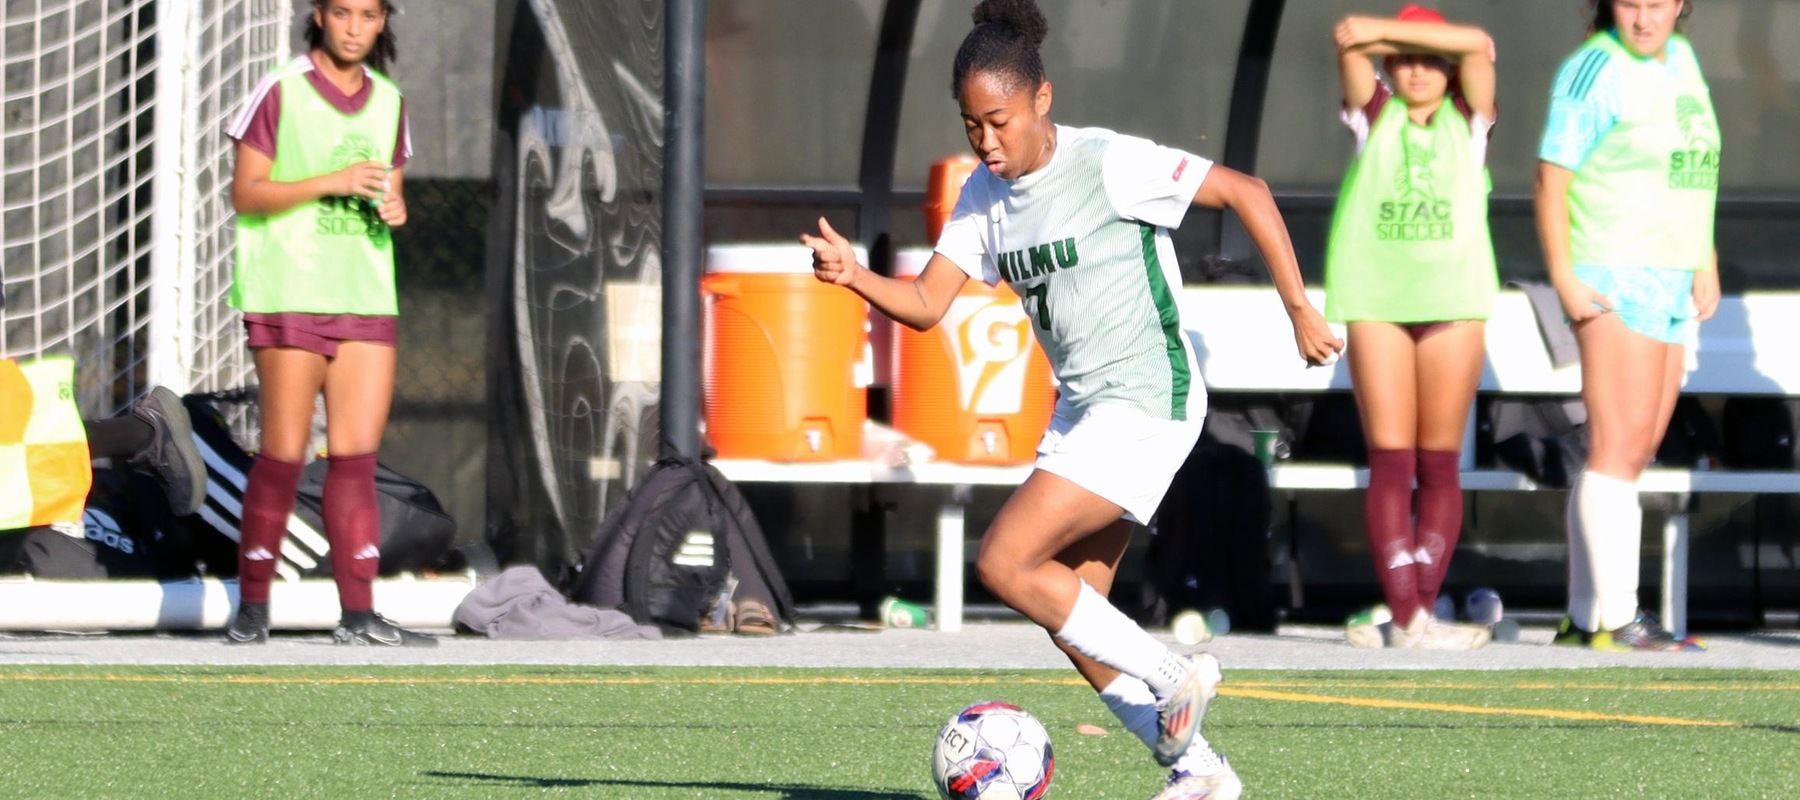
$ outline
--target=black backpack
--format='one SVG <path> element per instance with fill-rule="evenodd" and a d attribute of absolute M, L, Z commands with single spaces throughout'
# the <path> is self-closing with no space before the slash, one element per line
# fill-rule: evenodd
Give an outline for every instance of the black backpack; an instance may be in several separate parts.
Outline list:
<path fill-rule="evenodd" d="M 1162 625 L 1181 610 L 1223 609 L 1229 613 L 1233 630 L 1273 631 L 1277 621 L 1270 560 L 1271 493 L 1266 469 L 1258 459 L 1241 448 L 1203 437 L 1175 476 L 1154 519 L 1155 531 L 1147 549 L 1138 618 L 1147 625 Z"/>
<path fill-rule="evenodd" d="M 675 456 L 658 461 L 624 500 L 603 519 L 579 570 L 565 580 L 566 593 L 578 603 L 622 610 L 641 624 L 655 624 L 669 632 L 698 632 L 702 619 L 723 599 L 760 602 L 773 613 L 778 630 L 792 623 L 793 601 L 760 528 L 741 493 L 711 465 Z"/>

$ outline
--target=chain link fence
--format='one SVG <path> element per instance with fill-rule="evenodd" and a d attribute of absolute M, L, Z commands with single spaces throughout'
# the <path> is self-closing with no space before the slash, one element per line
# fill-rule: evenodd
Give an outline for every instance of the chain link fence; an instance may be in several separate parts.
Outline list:
<path fill-rule="evenodd" d="M 381 454 L 384 463 L 430 487 L 458 524 L 458 542 L 479 541 L 485 528 L 485 484 L 488 465 L 486 387 L 488 349 L 483 280 L 494 184 L 482 180 L 408 179 L 406 186 L 409 222 L 394 230 L 397 281 L 401 311 L 395 398 Z"/>

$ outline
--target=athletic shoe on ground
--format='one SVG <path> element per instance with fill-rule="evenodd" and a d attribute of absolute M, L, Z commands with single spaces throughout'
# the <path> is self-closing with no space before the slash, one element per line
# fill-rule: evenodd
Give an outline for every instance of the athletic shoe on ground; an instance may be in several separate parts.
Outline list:
<path fill-rule="evenodd" d="M 1707 649 L 1705 643 L 1697 637 L 1678 637 L 1661 626 L 1654 616 L 1644 611 L 1640 610 L 1632 622 L 1617 629 L 1594 633 L 1589 646 L 1595 650 L 1618 651 L 1700 652 Z"/>
<path fill-rule="evenodd" d="M 1383 626 L 1391 621 L 1391 613 L 1385 605 L 1375 605 L 1352 615 L 1346 620 L 1345 633 L 1347 641 L 1353 646 L 1364 649 L 1380 649 L 1386 646 Z"/>
<path fill-rule="evenodd" d="M 1222 679 L 1219 663 L 1215 657 L 1206 653 L 1186 657 L 1188 671 L 1177 691 L 1164 701 L 1157 704 L 1159 732 L 1153 751 L 1157 762 L 1164 767 L 1172 766 L 1183 755 L 1200 729 L 1210 701 L 1217 695 L 1216 687 Z"/>
<path fill-rule="evenodd" d="M 1194 775 L 1178 769 L 1171 773 L 1164 788 L 1150 800 L 1238 800 L 1243 790 L 1243 782 L 1228 763 L 1222 761 L 1222 770 L 1210 775 Z"/>
<path fill-rule="evenodd" d="M 1413 646 L 1419 649 L 1438 650 L 1473 650 L 1484 646 L 1492 639 L 1492 632 L 1487 626 L 1481 625 L 1446 622 L 1437 618 L 1428 616 Z"/>
<path fill-rule="evenodd" d="M 269 607 L 267 603 L 241 603 L 236 613 L 226 629 L 227 644 L 264 644 L 268 642 L 269 628 Z"/>
<path fill-rule="evenodd" d="M 130 464 L 149 473 L 161 486 L 172 511 L 177 516 L 185 516 L 195 513 L 204 503 L 206 487 L 206 474 L 203 460 L 194 442 L 190 418 L 179 397 L 167 388 L 158 385 L 131 407 L 130 413 L 150 426 L 153 432 L 151 444 L 129 460 Z"/>
<path fill-rule="evenodd" d="M 438 643 L 436 637 L 402 628 L 376 614 L 366 623 L 343 623 L 334 631 L 333 638 L 337 644 L 404 647 L 435 647 Z"/>
<path fill-rule="evenodd" d="M 1366 649 L 1446 649 L 1458 650 L 1471 649 L 1485 645 L 1492 636 L 1485 628 L 1441 622 L 1421 607 L 1409 623 L 1402 625 L 1391 619 L 1379 621 L 1385 615 L 1373 609 L 1351 617 L 1346 626 L 1346 639 L 1354 646 Z"/>
<path fill-rule="evenodd" d="M 1581 629 L 1574 624 L 1571 616 L 1565 615 L 1559 623 L 1557 631 L 1550 643 L 1555 646 L 1589 647 L 1594 634 Z"/>
<path fill-rule="evenodd" d="M 1707 649 L 1703 640 L 1697 637 L 1678 638 L 1661 626 L 1654 617 L 1641 610 L 1631 623 L 1612 631 L 1590 632 L 1578 628 L 1569 616 L 1564 616 L 1552 641 L 1552 645 L 1582 647 L 1606 651 L 1634 651 L 1699 652 Z"/>

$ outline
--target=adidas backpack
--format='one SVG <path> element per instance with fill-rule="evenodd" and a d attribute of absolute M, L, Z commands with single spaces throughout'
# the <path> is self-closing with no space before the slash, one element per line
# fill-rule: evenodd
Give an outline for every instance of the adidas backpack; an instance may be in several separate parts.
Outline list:
<path fill-rule="evenodd" d="M 765 596 L 779 626 L 792 619 L 792 599 L 759 528 L 742 495 L 713 466 L 676 456 L 658 461 L 620 505 L 602 521 L 579 571 L 569 579 L 567 594 L 578 603 L 622 610 L 641 624 L 655 624 L 667 631 L 698 631 L 701 619 L 737 579 L 735 597 L 741 598 L 752 588 Z"/>

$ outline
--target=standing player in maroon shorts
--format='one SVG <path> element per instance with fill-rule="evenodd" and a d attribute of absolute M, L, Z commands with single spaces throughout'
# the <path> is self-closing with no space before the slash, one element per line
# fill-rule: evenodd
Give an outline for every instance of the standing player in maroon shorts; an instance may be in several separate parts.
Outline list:
<path fill-rule="evenodd" d="M 380 72 L 395 55 L 394 35 L 387 23 L 395 8 L 386 0 L 313 0 L 307 35 L 310 50 L 265 78 L 228 134 L 237 142 L 231 201 L 238 215 L 237 259 L 230 300 L 243 314 L 260 386 L 261 445 L 246 488 L 240 532 L 240 605 L 227 631 L 229 643 L 259 643 L 268 640 L 270 588 L 305 457 L 316 398 L 324 392 L 329 464 L 323 495 L 323 511 L 343 616 L 333 638 L 341 644 L 435 646 L 435 638 L 397 627 L 373 612 L 372 586 L 379 566 L 379 522 L 374 479 L 377 455 L 393 395 L 397 312 L 390 228 L 407 221 L 401 170 L 411 152 L 400 90 Z"/>

